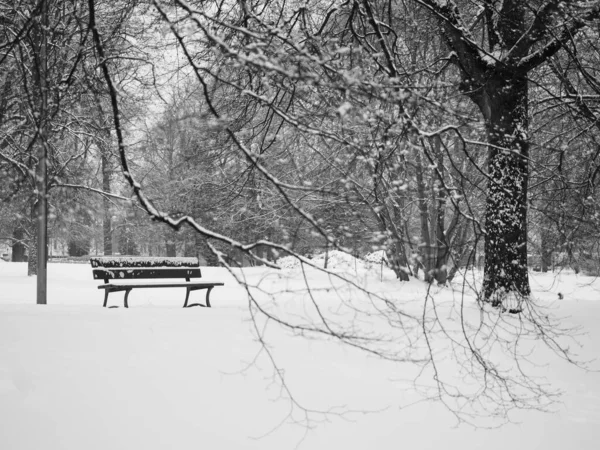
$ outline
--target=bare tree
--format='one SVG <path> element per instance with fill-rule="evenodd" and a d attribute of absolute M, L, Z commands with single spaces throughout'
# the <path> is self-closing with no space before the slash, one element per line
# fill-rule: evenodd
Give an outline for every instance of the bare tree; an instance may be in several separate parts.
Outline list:
<path fill-rule="evenodd" d="M 567 46 L 578 33 L 600 16 L 600 2 L 588 2 L 584 5 L 574 2 L 545 1 L 541 2 L 503 1 L 460 2 L 456 1 L 438 2 L 434 0 L 415 0 L 416 3 L 429 10 L 439 21 L 449 48 L 453 51 L 452 58 L 461 75 L 461 88 L 465 95 L 477 105 L 484 119 L 489 142 L 489 176 L 486 214 L 484 298 L 498 305 L 508 293 L 527 298 L 530 292 L 527 273 L 527 202 L 530 149 L 529 122 L 529 75 L 547 62 Z"/>

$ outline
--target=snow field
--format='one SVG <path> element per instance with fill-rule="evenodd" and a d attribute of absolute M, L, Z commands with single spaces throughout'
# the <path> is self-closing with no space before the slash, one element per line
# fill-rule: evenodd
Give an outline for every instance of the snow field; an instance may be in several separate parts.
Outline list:
<path fill-rule="evenodd" d="M 554 415 L 525 410 L 513 416 L 518 423 L 495 429 L 454 428 L 455 420 L 440 404 L 425 402 L 403 409 L 398 408 L 418 400 L 412 381 L 418 368 L 413 364 L 391 364 L 330 340 L 305 339 L 260 318 L 256 322 L 277 364 L 284 370 L 287 384 L 297 401 L 308 408 L 338 412 L 357 411 L 341 417 L 313 414 L 306 434 L 303 411 L 289 403 L 255 334 L 249 312 L 247 294 L 224 269 L 201 268 L 205 279 L 226 281 L 224 287 L 214 289 L 211 298 L 214 308 L 180 309 L 185 293 L 183 289 L 134 290 L 130 297 L 131 309 L 105 309 L 89 264 L 49 264 L 48 306 L 35 306 L 35 278 L 27 277 L 25 264 L 0 262 L 0 449 L 195 449 L 201 447 L 224 449 L 293 449 L 299 444 L 304 449 L 396 449 L 400 446 L 415 449 L 541 448 L 548 450 L 569 448 L 595 449 L 600 433 L 600 373 L 582 371 L 542 351 L 536 356 L 537 372 L 565 394 Z M 325 314 L 337 313 L 341 327 L 357 308 L 368 313 L 380 307 L 379 301 L 325 273 L 295 269 L 279 271 L 254 267 L 236 275 L 246 277 L 261 308 L 299 323 L 314 323 L 315 312 L 310 295 L 302 287 L 305 276 L 314 287 L 313 297 Z M 563 273 L 556 279 L 546 274 L 531 275 L 535 297 L 564 318 L 561 324 L 581 326 L 588 333 L 580 336 L 582 359 L 591 359 L 600 353 L 600 284 L 595 280 Z M 427 288 L 417 280 L 399 285 L 385 270 L 381 281 L 379 268 L 359 268 L 353 279 L 411 312 L 421 310 Z M 460 287 L 457 282 L 451 288 L 431 288 L 441 318 L 455 314 Z M 372 322 L 361 320 L 354 325 L 362 332 L 377 332 L 383 324 L 374 317 Z M 351 273 L 353 262 L 343 267 L 332 264 L 332 272 Z M 122 293 L 111 294 L 111 304 L 122 302 Z M 478 312 L 468 300 L 464 303 L 469 315 Z M 557 292 L 563 292 L 566 300 L 556 301 Z"/>

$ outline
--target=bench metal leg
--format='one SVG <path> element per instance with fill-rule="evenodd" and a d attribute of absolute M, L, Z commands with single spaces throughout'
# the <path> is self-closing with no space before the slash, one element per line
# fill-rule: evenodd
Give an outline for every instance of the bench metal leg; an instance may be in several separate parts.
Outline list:
<path fill-rule="evenodd" d="M 187 307 L 199 306 L 202 307 L 211 307 L 210 302 L 210 293 L 213 288 L 213 286 L 208 286 L 210 287 L 199 287 L 201 288 L 187 287 L 186 290 L 186 296 L 184 304 L 184 308 Z M 198 290 L 202 290 L 203 289 L 207 289 L 206 298 L 205 304 L 198 303 L 194 303 L 188 304 L 189 296 L 190 296 L 190 292 Z"/>
<path fill-rule="evenodd" d="M 207 285 L 195 286 L 186 286 L 186 295 L 183 307 L 191 307 L 195 306 L 206 307 L 211 307 L 210 296 L 212 290 L 215 286 Z M 152 287 L 150 286 L 136 286 L 132 285 L 131 287 L 121 286 L 114 286 L 100 287 L 105 289 L 105 291 L 103 307 L 107 307 L 109 294 L 113 292 L 117 292 L 124 291 L 124 307 L 129 309 L 128 299 L 130 292 L 136 287 Z M 206 289 L 206 293 L 205 304 L 197 303 L 189 303 L 191 291 Z M 116 308 L 119 306 L 112 306 L 109 308 Z M 170 284 L 168 287 L 172 287 Z"/>
<path fill-rule="evenodd" d="M 128 298 L 129 294 L 132 289 L 112 289 L 114 290 L 109 289 L 105 289 L 105 291 L 103 307 L 107 307 L 108 301 L 108 297 L 111 292 L 114 292 L 125 291 L 124 300 L 124 305 L 127 309 L 129 307 L 128 304 Z M 118 306 L 112 306 L 108 308 L 118 308 Z"/>
<path fill-rule="evenodd" d="M 124 304 L 125 308 L 128 308 L 128 298 L 129 294 L 131 291 L 131 289 L 126 289 L 124 297 Z"/>
<path fill-rule="evenodd" d="M 190 287 L 186 287 L 186 295 L 184 304 L 183 308 L 188 307 L 188 301 L 191 290 Z"/>
<path fill-rule="evenodd" d="M 213 288 L 214 287 L 209 287 L 207 288 L 206 299 L 206 305 L 207 307 L 211 307 L 210 300 L 209 301 L 210 294 Z"/>

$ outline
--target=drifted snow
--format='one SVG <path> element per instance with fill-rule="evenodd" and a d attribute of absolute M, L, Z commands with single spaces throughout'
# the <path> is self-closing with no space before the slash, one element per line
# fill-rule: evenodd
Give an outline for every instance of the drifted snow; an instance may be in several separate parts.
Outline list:
<path fill-rule="evenodd" d="M 309 258 L 311 263 L 317 267 L 324 268 L 326 258 L 327 260 L 327 269 L 333 271 L 341 271 L 345 272 L 352 271 L 371 271 L 375 265 L 379 265 L 383 259 L 385 263 L 387 259 L 383 250 L 367 254 L 364 258 L 358 258 L 345 252 L 337 250 L 333 250 L 327 253 L 320 253 Z M 287 256 L 277 260 L 277 265 L 283 269 L 297 269 L 301 267 L 301 262 L 296 258 L 291 256 Z"/>

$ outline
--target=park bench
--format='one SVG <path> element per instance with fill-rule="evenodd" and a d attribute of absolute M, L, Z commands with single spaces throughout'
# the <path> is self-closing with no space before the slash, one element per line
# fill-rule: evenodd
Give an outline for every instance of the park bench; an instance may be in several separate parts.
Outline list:
<path fill-rule="evenodd" d="M 215 286 L 223 286 L 223 282 L 191 282 L 190 278 L 200 278 L 201 274 L 198 258 L 150 257 L 91 257 L 90 262 L 93 269 L 93 277 L 97 280 L 104 280 L 105 284 L 99 285 L 97 289 L 105 289 L 103 306 L 107 307 L 109 293 L 124 291 L 124 306 L 128 309 L 128 298 L 131 290 L 141 288 L 149 289 L 156 288 L 169 288 L 182 287 L 187 290 L 183 307 L 201 306 L 211 307 L 210 300 L 210 293 Z M 188 304 L 189 297 L 191 292 L 206 289 L 206 295 L 205 304 L 196 303 Z M 123 282 L 123 280 L 138 280 L 140 279 L 185 279 L 185 283 L 181 282 L 142 283 Z"/>

